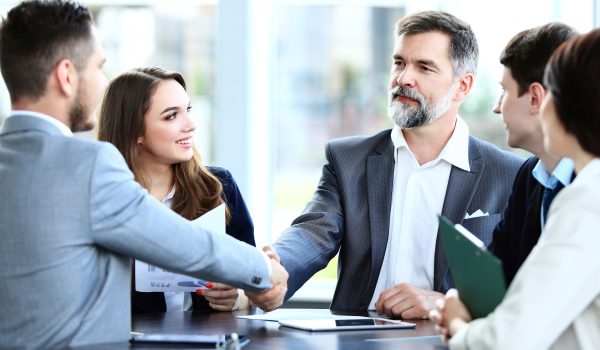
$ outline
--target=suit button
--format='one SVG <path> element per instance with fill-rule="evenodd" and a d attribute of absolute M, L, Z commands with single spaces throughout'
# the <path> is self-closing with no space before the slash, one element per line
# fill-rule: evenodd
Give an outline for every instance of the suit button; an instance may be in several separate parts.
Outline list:
<path fill-rule="evenodd" d="M 254 276 L 252 279 L 252 283 L 254 284 L 258 284 L 257 285 L 261 283 L 262 282 L 262 278 L 257 276 Z"/>

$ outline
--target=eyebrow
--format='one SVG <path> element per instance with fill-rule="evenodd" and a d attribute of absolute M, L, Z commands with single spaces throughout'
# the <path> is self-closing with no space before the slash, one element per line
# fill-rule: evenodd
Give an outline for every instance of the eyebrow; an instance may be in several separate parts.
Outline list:
<path fill-rule="evenodd" d="M 160 114 L 164 114 L 166 112 L 174 110 L 178 110 L 180 108 L 176 106 L 171 106 L 173 107 L 168 107 L 163 110 Z"/>
<path fill-rule="evenodd" d="M 419 59 L 415 61 L 419 64 L 430 66 L 435 68 L 438 70 L 440 69 L 438 65 L 435 62 L 435 61 L 427 59 Z M 396 54 L 392 56 L 393 60 L 400 60 L 407 61 L 400 55 Z"/>
<path fill-rule="evenodd" d="M 161 115 L 165 113 L 166 112 L 172 111 L 173 110 L 177 110 L 181 108 L 177 106 L 171 106 L 166 108 L 160 113 Z M 186 108 L 190 107 L 191 103 L 191 101 L 188 101 L 188 103 L 186 107 L 184 108 Z"/>

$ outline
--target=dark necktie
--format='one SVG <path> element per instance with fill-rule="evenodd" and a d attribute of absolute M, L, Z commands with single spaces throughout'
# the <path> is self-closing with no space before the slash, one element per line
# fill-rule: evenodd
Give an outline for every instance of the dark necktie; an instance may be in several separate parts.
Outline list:
<path fill-rule="evenodd" d="M 547 217 L 549 208 L 551 203 L 556 195 L 564 186 L 559 180 L 555 188 L 550 188 L 544 187 L 544 189 L 541 206 L 542 212 L 542 226 L 544 226 L 547 221 Z"/>

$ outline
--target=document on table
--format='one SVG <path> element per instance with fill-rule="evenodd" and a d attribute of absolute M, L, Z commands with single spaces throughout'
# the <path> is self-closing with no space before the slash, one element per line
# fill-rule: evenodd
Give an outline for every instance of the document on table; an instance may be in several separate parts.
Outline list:
<path fill-rule="evenodd" d="M 277 310 L 263 314 L 240 316 L 236 316 L 239 318 L 254 320 L 272 321 L 293 320 L 312 320 L 317 319 L 322 320 L 326 319 L 333 320 L 360 319 L 366 319 L 370 317 L 359 316 L 337 315 L 332 315 L 329 309 L 277 309 Z"/>
<path fill-rule="evenodd" d="M 141 292 L 163 292 L 167 291 L 174 292 L 192 292 L 198 289 L 205 289 L 206 281 L 181 274 L 170 272 L 161 268 L 136 260 L 135 263 L 135 290 Z M 195 225 L 204 229 L 215 232 L 225 232 L 226 223 L 225 218 L 225 206 L 222 204 L 191 222 Z"/>

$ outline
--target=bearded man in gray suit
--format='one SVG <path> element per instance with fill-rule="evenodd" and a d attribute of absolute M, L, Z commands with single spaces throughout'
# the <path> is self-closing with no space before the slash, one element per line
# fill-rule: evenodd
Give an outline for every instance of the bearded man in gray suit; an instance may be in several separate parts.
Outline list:
<path fill-rule="evenodd" d="M 429 11 L 405 17 L 397 23 L 389 95 L 389 115 L 395 126 L 370 137 L 351 137 L 331 141 L 326 148 L 326 162 L 317 190 L 303 212 L 274 244 L 272 256 L 279 256 L 290 277 L 287 299 L 315 273 L 324 268 L 339 251 L 338 281 L 331 307 L 337 310 L 374 310 L 396 318 L 425 318 L 438 300 L 453 285 L 444 251 L 438 236 L 437 215 L 441 214 L 471 230 L 487 244 L 506 202 L 517 170 L 523 160 L 469 135 L 468 125 L 458 116 L 459 106 L 471 90 L 475 78 L 479 47 L 470 26 L 448 13 Z"/>
<path fill-rule="evenodd" d="M 131 257 L 174 271 L 205 279 L 223 282 L 246 290 L 254 303 L 268 310 L 280 305 L 286 290 L 287 273 L 281 266 L 256 249 L 223 233 L 214 233 L 199 229 L 151 197 L 138 185 L 120 153 L 110 144 L 73 138 L 72 131 L 90 130 L 95 124 L 94 111 L 107 82 L 102 70 L 104 54 L 87 9 L 75 3 L 60 1 L 33 1 L 22 3 L 9 12 L 0 29 L 0 67 L 10 95 L 13 110 L 0 131 L 0 285 L 0 348 L 60 348 L 107 342 L 126 342 L 130 336 L 130 307 Z"/>

